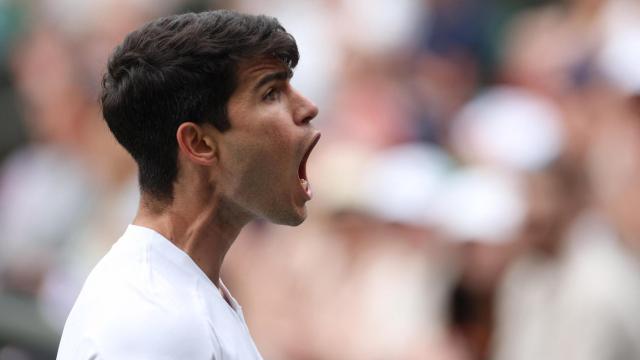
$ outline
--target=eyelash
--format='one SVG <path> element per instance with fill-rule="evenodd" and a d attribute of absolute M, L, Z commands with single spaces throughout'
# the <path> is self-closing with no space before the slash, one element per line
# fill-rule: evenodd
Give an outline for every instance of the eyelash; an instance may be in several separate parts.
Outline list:
<path fill-rule="evenodd" d="M 263 100 L 268 101 L 275 101 L 279 99 L 281 91 L 279 89 L 275 88 L 270 88 L 265 94 L 263 97 Z"/>

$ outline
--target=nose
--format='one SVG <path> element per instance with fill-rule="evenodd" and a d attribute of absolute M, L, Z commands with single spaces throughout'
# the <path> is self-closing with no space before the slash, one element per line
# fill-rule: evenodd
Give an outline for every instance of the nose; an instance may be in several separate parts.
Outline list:
<path fill-rule="evenodd" d="M 294 113 L 295 115 L 294 117 L 296 124 L 301 125 L 307 124 L 317 116 L 319 111 L 317 106 L 311 101 L 300 93 L 295 90 L 296 98 L 296 108 Z"/>

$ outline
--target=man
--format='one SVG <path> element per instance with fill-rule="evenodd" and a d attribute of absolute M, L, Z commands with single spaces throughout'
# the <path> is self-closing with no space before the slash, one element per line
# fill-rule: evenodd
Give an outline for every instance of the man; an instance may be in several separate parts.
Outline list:
<path fill-rule="evenodd" d="M 239 14 L 228 10 L 165 17 L 154 21 L 131 33 L 114 52 L 103 80 L 102 104 L 104 116 L 113 134 L 138 163 L 141 194 L 140 206 L 133 223 L 91 273 L 66 323 L 57 359 L 261 359 L 247 328 L 240 308 L 219 279 L 220 268 L 227 251 L 244 225 L 255 218 L 264 218 L 279 224 L 298 225 L 306 218 L 305 204 L 312 196 L 306 173 L 306 161 L 320 135 L 309 123 L 317 114 L 317 107 L 291 87 L 289 80 L 299 57 L 295 41 L 274 18 Z"/>

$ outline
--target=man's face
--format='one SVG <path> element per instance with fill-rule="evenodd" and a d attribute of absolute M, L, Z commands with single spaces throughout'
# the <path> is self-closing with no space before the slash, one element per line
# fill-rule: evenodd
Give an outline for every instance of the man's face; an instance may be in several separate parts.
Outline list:
<path fill-rule="evenodd" d="M 217 188 L 233 203 L 237 205 L 253 217 L 265 218 L 278 224 L 299 225 L 306 217 L 306 202 L 311 199 L 311 190 L 309 186 L 306 171 L 306 161 L 310 152 L 321 134 L 308 123 L 317 115 L 317 107 L 302 95 L 292 88 L 289 82 L 290 72 L 283 64 L 275 61 L 266 61 L 240 67 L 238 86 L 228 103 L 228 114 L 231 128 L 219 136 L 220 172 Z"/>

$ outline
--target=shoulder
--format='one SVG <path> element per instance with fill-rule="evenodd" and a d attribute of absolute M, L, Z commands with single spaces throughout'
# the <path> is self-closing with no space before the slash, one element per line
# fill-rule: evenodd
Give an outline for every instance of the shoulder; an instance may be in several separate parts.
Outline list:
<path fill-rule="evenodd" d="M 88 307 L 72 313 L 65 327 L 61 346 L 67 342 L 66 347 L 86 352 L 86 347 L 90 345 L 95 354 L 107 359 L 211 359 L 218 350 L 209 326 L 202 314 L 188 300 L 181 304 L 176 304 L 162 299 L 148 298 L 141 302 L 142 298 L 122 297 L 117 296 L 107 300 L 112 304 L 99 304 L 95 307 Z"/>
<path fill-rule="evenodd" d="M 190 316 L 182 317 L 176 312 L 148 311 L 140 313 L 124 310 L 119 316 L 115 316 L 111 319 L 98 321 L 88 328 L 86 332 L 65 329 L 62 339 L 58 356 L 58 360 L 101 359 L 134 359 L 138 360 L 155 359 L 196 359 L 209 360 L 217 357 L 219 351 L 204 323 Z"/>
<path fill-rule="evenodd" d="M 129 358 L 134 359 L 210 359 L 214 349 L 211 335 L 206 323 L 193 311 L 187 308 L 165 308 L 161 306 L 151 306 L 143 307 L 138 306 L 130 308 L 125 308 L 111 319 L 107 319 L 100 324 L 93 334 L 98 348 L 104 353 L 106 358 L 121 359 Z"/>
<path fill-rule="evenodd" d="M 143 268 L 136 276 L 129 272 L 126 277 L 117 275 L 118 270 L 111 268 L 106 262 L 98 266 L 85 285 L 67 321 L 63 335 L 63 343 L 68 342 L 71 348 L 90 344 L 101 357 L 108 359 L 211 359 L 216 352 L 217 345 L 196 296 L 191 296 L 188 286 L 172 286 L 158 274 L 145 276 Z M 114 270 L 110 275 L 105 275 L 106 270 Z"/>

